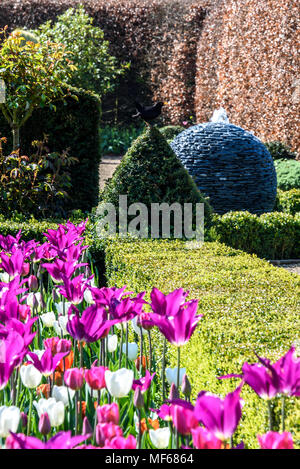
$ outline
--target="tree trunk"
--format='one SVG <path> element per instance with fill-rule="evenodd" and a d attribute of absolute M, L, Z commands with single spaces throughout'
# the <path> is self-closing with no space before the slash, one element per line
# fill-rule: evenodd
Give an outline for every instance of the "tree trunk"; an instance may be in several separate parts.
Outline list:
<path fill-rule="evenodd" d="M 12 127 L 13 139 L 13 151 L 15 151 L 19 149 L 20 145 L 20 137 L 19 132 L 20 130 L 18 125 L 14 123 L 13 123 Z"/>

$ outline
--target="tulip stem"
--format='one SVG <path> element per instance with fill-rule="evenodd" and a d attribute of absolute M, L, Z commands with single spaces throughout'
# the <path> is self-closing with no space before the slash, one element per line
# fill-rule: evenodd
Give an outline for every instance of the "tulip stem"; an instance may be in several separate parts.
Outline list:
<path fill-rule="evenodd" d="M 128 366 L 128 335 L 129 333 L 128 322 L 126 322 L 126 355 L 125 368 L 129 367 Z"/>
<path fill-rule="evenodd" d="M 180 378 L 180 347 L 178 347 L 177 350 L 177 389 L 180 396 L 179 386 Z"/>
<path fill-rule="evenodd" d="M 21 381 L 20 374 L 20 370 L 18 370 L 17 384 L 16 389 L 16 406 L 18 406 L 19 397 L 20 391 Z"/>
<path fill-rule="evenodd" d="M 30 397 L 29 410 L 28 415 L 27 432 L 27 436 L 31 435 L 30 434 L 31 428 L 31 421 L 32 409 L 33 397 L 32 392 L 33 391 L 29 390 Z"/>
<path fill-rule="evenodd" d="M 270 400 L 267 400 L 268 409 L 269 425 L 269 431 L 273 431 L 273 414 L 272 405 Z"/>
<path fill-rule="evenodd" d="M 166 344 L 166 338 L 164 338 L 163 352 L 162 369 L 162 389 L 163 403 L 165 400 L 165 367 L 166 351 L 167 342 Z"/>
<path fill-rule="evenodd" d="M 76 390 L 75 393 L 75 435 L 77 435 L 78 429 L 78 390 Z"/>
<path fill-rule="evenodd" d="M 140 357 L 139 372 L 142 377 L 142 369 L 143 353 L 143 338 L 142 327 L 140 327 Z"/>
<path fill-rule="evenodd" d="M 119 369 L 121 368 L 122 360 L 123 343 L 124 341 L 124 333 L 123 326 L 121 323 L 121 339 L 119 355 Z"/>
<path fill-rule="evenodd" d="M 138 449 L 141 449 L 142 432 L 141 417 L 141 409 L 136 410 L 138 411 L 139 428 L 138 439 Z"/>
<path fill-rule="evenodd" d="M 149 348 L 149 371 L 151 374 L 152 368 L 152 347 L 151 334 L 150 330 L 148 330 L 148 334 Z"/>
<path fill-rule="evenodd" d="M 284 395 L 282 395 L 281 404 L 282 404 L 281 408 L 281 412 L 282 428 L 282 432 L 286 431 L 285 430 L 285 404 L 286 400 Z"/>

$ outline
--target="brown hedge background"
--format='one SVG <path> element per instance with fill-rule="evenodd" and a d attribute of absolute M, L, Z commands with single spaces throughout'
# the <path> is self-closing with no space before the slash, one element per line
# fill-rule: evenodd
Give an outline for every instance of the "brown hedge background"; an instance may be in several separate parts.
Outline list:
<path fill-rule="evenodd" d="M 94 17 L 94 23 L 103 29 L 106 37 L 111 43 L 111 52 L 122 61 L 132 61 L 131 70 L 127 78 L 123 80 L 117 93 L 106 98 L 103 104 L 103 121 L 129 123 L 134 99 L 139 98 L 143 103 L 152 99 L 161 99 L 169 103 L 164 112 L 164 122 L 179 124 L 191 117 L 198 122 L 209 120 L 215 108 L 221 105 L 226 109 L 232 122 L 252 131 L 264 141 L 280 140 L 290 144 L 300 155 L 300 72 L 299 57 L 300 35 L 300 15 L 299 0 L 177 0 L 72 0 L 2 0 L 0 4 L 0 26 L 8 25 L 10 29 L 21 26 L 33 29 L 48 19 L 54 19 L 69 7 L 83 3 L 87 12 Z"/>

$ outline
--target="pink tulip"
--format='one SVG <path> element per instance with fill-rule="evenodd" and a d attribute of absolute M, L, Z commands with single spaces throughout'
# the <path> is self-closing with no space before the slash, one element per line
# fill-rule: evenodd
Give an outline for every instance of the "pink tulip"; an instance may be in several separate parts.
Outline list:
<path fill-rule="evenodd" d="M 100 406 L 97 407 L 97 415 L 98 423 L 112 423 L 116 425 L 118 425 L 120 416 L 119 415 L 119 411 L 118 404 L 116 403 L 111 403 L 113 404 L 108 404 Z"/>
<path fill-rule="evenodd" d="M 122 438 L 123 434 L 122 429 L 117 425 L 114 424 L 110 422 L 111 423 L 98 423 L 96 426 L 96 441 L 98 446 L 103 447 L 107 442 L 111 440 L 115 437 L 121 436 Z"/>
<path fill-rule="evenodd" d="M 88 370 L 85 370 L 85 379 L 87 383 L 90 387 L 91 389 L 98 390 L 102 389 L 106 387 L 105 378 L 105 371 L 109 368 L 102 366 L 99 367 L 93 366 Z"/>
<path fill-rule="evenodd" d="M 214 434 L 205 429 L 205 428 L 198 426 L 197 428 L 193 429 L 192 428 L 191 434 L 192 432 L 193 443 L 194 447 L 198 449 L 213 449 L 217 450 L 222 448 L 223 444 L 223 442 L 217 438 L 216 438 Z"/>
<path fill-rule="evenodd" d="M 106 440 L 103 449 L 136 449 L 136 440 L 134 436 L 130 434 L 127 438 L 120 436 L 115 437 L 110 440 Z"/>
<path fill-rule="evenodd" d="M 263 435 L 257 435 L 258 441 L 261 449 L 292 449 L 294 448 L 292 436 L 289 432 L 278 433 L 276 432 L 270 431 Z"/>
<path fill-rule="evenodd" d="M 77 390 L 81 388 L 82 388 L 84 381 L 84 370 L 82 369 L 74 368 L 70 368 L 65 371 L 64 378 L 65 384 L 73 390 Z"/>

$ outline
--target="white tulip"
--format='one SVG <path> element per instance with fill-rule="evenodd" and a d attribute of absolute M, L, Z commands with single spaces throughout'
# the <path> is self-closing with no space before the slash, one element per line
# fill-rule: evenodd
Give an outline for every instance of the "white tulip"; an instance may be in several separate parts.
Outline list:
<path fill-rule="evenodd" d="M 40 319 L 42 320 L 44 326 L 47 327 L 53 327 L 54 321 L 56 321 L 56 317 L 54 312 L 52 311 L 51 311 L 44 314 L 40 315 Z"/>
<path fill-rule="evenodd" d="M 55 398 L 51 398 L 47 399 L 41 398 L 38 402 L 34 401 L 34 404 L 37 410 L 39 416 L 40 418 L 43 413 L 47 412 L 49 417 L 51 426 L 53 427 L 57 427 L 63 424 L 64 420 L 65 411 L 64 410 L 64 405 L 62 401 L 57 402 Z"/>
<path fill-rule="evenodd" d="M 84 292 L 84 297 L 85 301 L 89 304 L 94 304 L 95 302 L 92 296 L 92 295 L 91 291 L 87 288 Z"/>
<path fill-rule="evenodd" d="M 66 327 L 68 320 L 68 316 L 59 316 L 58 321 L 54 321 L 53 324 L 54 329 L 58 336 L 59 335 L 63 334 L 63 336 L 64 336 L 69 334 L 66 328 Z"/>
<path fill-rule="evenodd" d="M 163 427 L 165 428 L 160 428 L 156 430 L 150 429 L 149 432 L 150 439 L 152 443 L 156 448 L 161 449 L 167 448 L 169 446 L 170 438 L 170 429 L 167 427 Z"/>
<path fill-rule="evenodd" d="M 112 353 L 113 352 L 117 349 L 118 343 L 118 337 L 115 333 L 114 335 L 109 335 L 107 336 L 108 340 L 108 352 Z"/>
<path fill-rule="evenodd" d="M 140 336 L 141 330 L 142 328 L 142 334 L 145 335 L 147 334 L 147 330 L 145 330 L 145 329 L 138 326 L 137 324 L 138 316 L 137 316 L 133 319 L 132 319 L 131 323 L 134 330 L 138 336 Z"/>
<path fill-rule="evenodd" d="M 137 344 L 133 342 L 134 343 L 128 343 L 128 359 L 130 360 L 134 360 L 137 358 L 138 354 L 138 346 Z M 126 344 L 123 344 L 122 350 L 124 354 L 125 352 L 126 354 Z"/>
<path fill-rule="evenodd" d="M 20 374 L 23 385 L 28 388 L 32 389 L 37 387 L 40 383 L 42 379 L 42 375 L 39 370 L 37 370 L 33 364 L 30 364 L 25 366 L 25 365 L 21 366 L 20 370 Z"/>
<path fill-rule="evenodd" d="M 114 372 L 107 370 L 105 372 L 105 378 L 106 386 L 110 394 L 115 398 L 119 398 L 127 396 L 131 389 L 134 377 L 133 371 L 125 368 L 122 368 Z"/>
<path fill-rule="evenodd" d="M 5 438 L 10 435 L 10 431 L 11 431 L 15 433 L 17 430 L 19 424 L 20 418 L 20 410 L 18 407 L 14 406 L 0 406 L 0 438 Z"/>
<path fill-rule="evenodd" d="M 68 313 L 69 307 L 70 307 L 72 303 L 70 302 L 64 301 L 66 302 L 61 301 L 63 302 L 55 303 L 55 305 L 56 309 L 59 315 L 67 315 Z"/>
<path fill-rule="evenodd" d="M 37 310 L 40 311 L 42 306 L 42 300 L 41 293 L 39 292 L 33 293 L 35 292 L 30 292 L 27 297 L 26 302 L 32 309 L 34 302 L 37 302 Z"/>
<path fill-rule="evenodd" d="M 0 281 L 4 283 L 9 283 L 10 279 L 10 277 L 8 273 L 6 272 L 4 272 L 0 274 Z M 8 291 L 8 288 L 7 289 Z"/>
<path fill-rule="evenodd" d="M 65 386 L 58 386 L 54 385 L 53 388 L 52 393 L 52 397 L 58 402 L 63 402 L 64 406 L 68 406 L 69 403 L 68 392 L 70 397 L 71 402 L 75 394 L 75 391 Z"/>
<path fill-rule="evenodd" d="M 177 387 L 177 372 L 178 368 L 176 367 L 174 368 L 167 368 L 166 371 L 166 377 L 169 384 L 172 385 L 173 382 Z M 183 377 L 186 372 L 186 369 L 184 368 L 180 368 L 179 377 L 179 383 L 181 386 L 183 378 Z"/>

